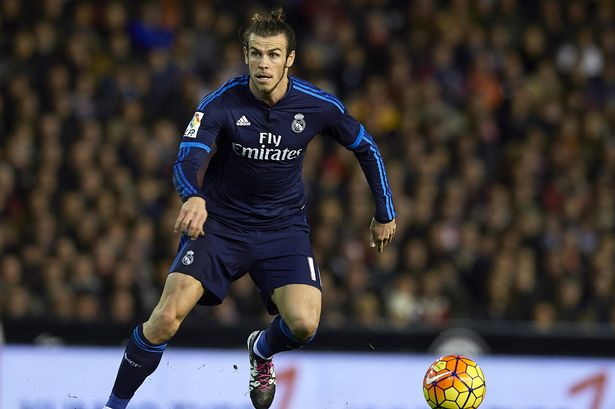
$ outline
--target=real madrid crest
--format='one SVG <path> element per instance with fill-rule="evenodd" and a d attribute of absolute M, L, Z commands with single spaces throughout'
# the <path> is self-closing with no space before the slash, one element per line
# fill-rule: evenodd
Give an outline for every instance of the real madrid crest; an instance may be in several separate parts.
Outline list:
<path fill-rule="evenodd" d="M 190 249 L 182 259 L 182 264 L 187 265 L 189 265 L 193 263 L 194 259 L 194 251 Z"/>
<path fill-rule="evenodd" d="M 297 113 L 294 117 L 294 119 L 291 125 L 291 128 L 293 132 L 298 133 L 302 133 L 306 126 L 306 123 L 304 119 L 304 115 L 300 113 Z"/>

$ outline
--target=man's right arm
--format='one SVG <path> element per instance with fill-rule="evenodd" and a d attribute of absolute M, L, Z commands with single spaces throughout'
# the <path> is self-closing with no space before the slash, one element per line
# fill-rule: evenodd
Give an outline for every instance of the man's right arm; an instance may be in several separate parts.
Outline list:
<path fill-rule="evenodd" d="M 203 197 L 199 176 L 204 174 L 205 167 L 209 161 L 209 157 L 212 153 L 216 138 L 220 130 L 220 126 L 213 116 L 209 109 L 208 112 L 196 111 L 193 117 L 185 131 L 179 146 L 178 157 L 173 166 L 173 183 L 178 194 L 184 202 L 190 198 L 196 196 Z"/>
<path fill-rule="evenodd" d="M 174 228 L 175 232 L 186 232 L 193 240 L 204 234 L 203 226 L 207 216 L 204 196 L 201 187 L 203 175 L 214 151 L 215 140 L 221 128 L 215 117 L 212 108 L 202 111 L 197 110 L 185 131 L 179 146 L 178 157 L 173 166 L 173 183 L 178 194 L 184 203 L 177 218 Z"/>

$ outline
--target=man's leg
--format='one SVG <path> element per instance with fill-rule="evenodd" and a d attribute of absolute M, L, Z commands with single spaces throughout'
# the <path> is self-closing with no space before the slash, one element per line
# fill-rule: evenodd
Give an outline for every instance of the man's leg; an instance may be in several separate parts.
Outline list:
<path fill-rule="evenodd" d="M 253 332 L 248 339 L 248 347 L 250 351 L 251 370 L 250 385 L 250 395 L 255 408 L 260 409 L 270 408 L 275 392 L 275 375 L 271 358 L 276 353 L 299 348 L 311 341 L 316 333 L 320 317 L 321 307 L 321 292 L 318 288 L 304 284 L 290 284 L 275 289 L 272 298 L 280 313 L 272 321 L 268 328 L 262 331 Z"/>
<path fill-rule="evenodd" d="M 188 275 L 180 273 L 170 273 L 167 277 L 164 289 L 158 305 L 154 309 L 148 321 L 136 327 L 129 338 L 110 397 L 105 408 L 116 409 L 125 409 L 129 401 L 143 382 L 157 367 L 169 340 L 174 336 L 183 320 L 193 308 L 204 293 L 204 289 L 200 281 Z"/>

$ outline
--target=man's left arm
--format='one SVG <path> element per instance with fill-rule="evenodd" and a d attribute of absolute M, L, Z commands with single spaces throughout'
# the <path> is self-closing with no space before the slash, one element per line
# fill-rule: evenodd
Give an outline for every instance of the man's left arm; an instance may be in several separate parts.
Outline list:
<path fill-rule="evenodd" d="M 395 222 L 396 213 L 394 207 L 392 195 L 389 185 L 385 165 L 379 149 L 374 139 L 356 119 L 349 115 L 346 109 L 342 114 L 339 110 L 334 113 L 329 125 L 324 129 L 324 133 L 328 134 L 354 153 L 358 160 L 370 187 L 375 201 L 376 212 L 370 226 L 370 247 L 376 247 L 380 253 L 394 236 L 396 227 Z"/>

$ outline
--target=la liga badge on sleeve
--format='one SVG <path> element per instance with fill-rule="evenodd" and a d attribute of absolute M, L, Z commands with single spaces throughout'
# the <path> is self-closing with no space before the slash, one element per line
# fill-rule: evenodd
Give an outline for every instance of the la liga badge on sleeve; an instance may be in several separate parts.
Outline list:
<path fill-rule="evenodd" d="M 183 136 L 186 137 L 192 138 L 196 138 L 198 130 L 200 126 L 203 115 L 203 113 L 201 112 L 195 112 L 195 113 L 193 117 L 185 131 Z"/>

